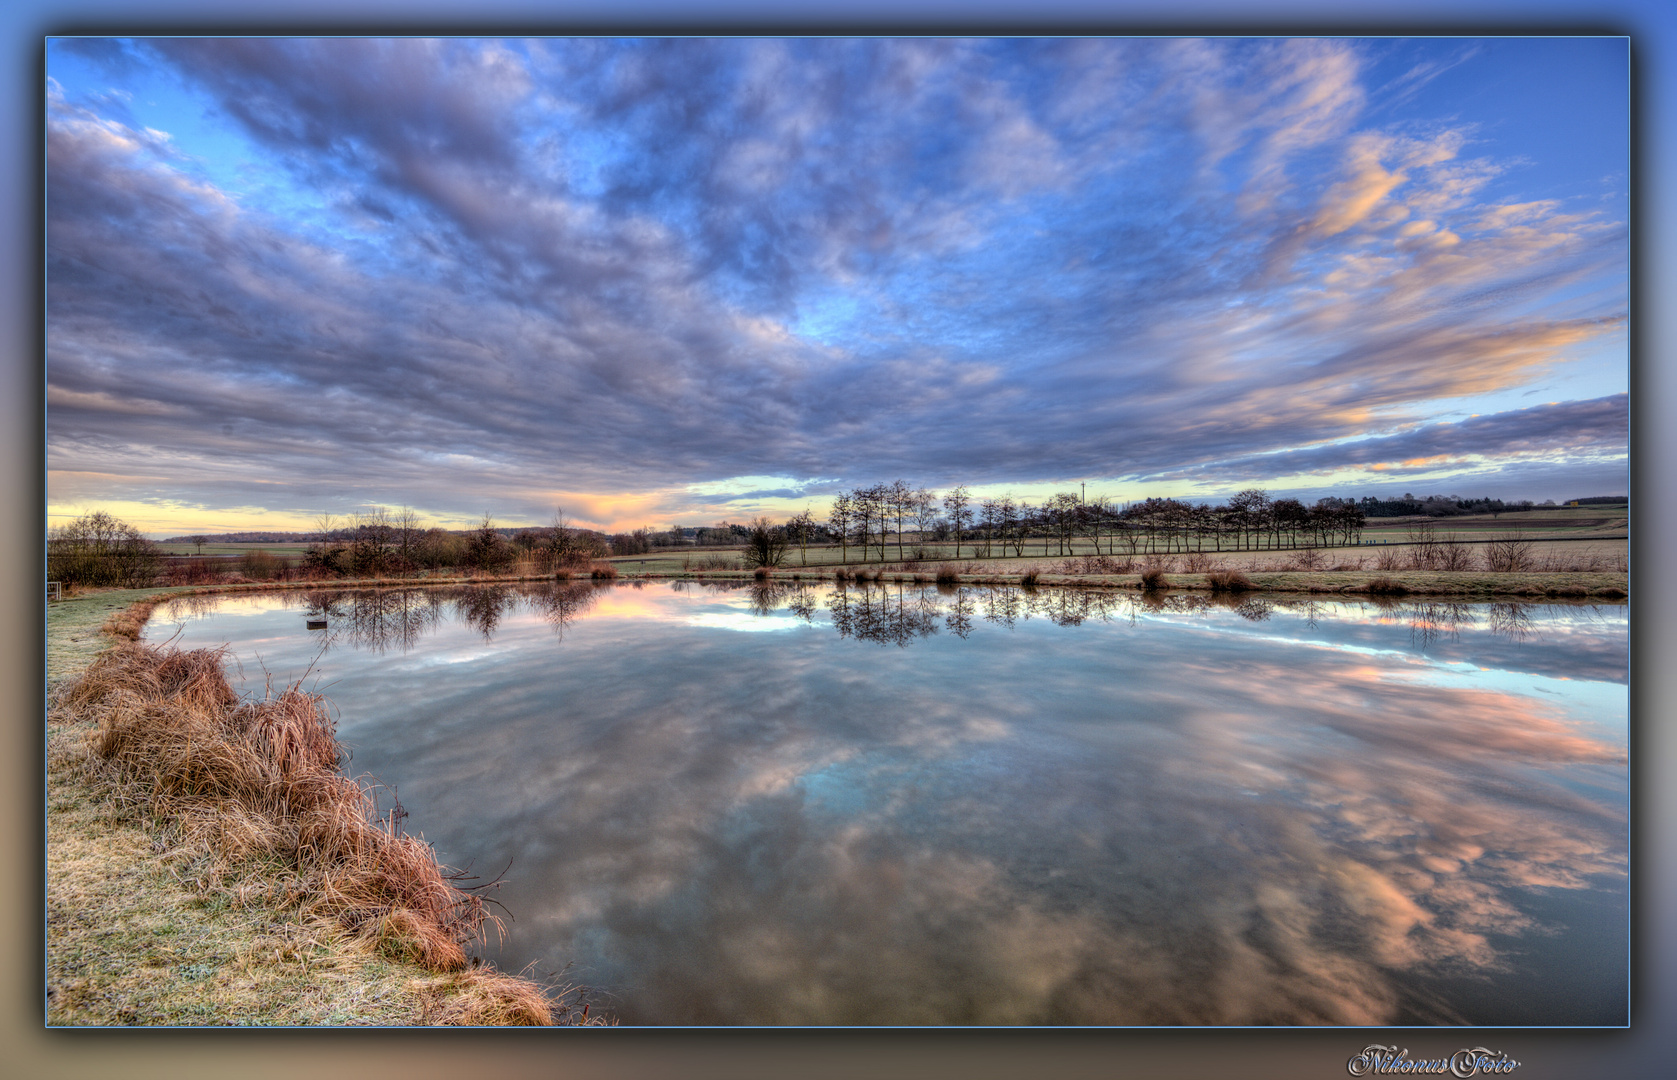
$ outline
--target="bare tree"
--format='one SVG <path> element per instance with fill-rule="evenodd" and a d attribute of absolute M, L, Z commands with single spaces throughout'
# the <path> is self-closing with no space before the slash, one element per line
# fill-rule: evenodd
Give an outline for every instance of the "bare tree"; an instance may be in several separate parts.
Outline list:
<path fill-rule="evenodd" d="M 421 532 L 419 515 L 410 507 L 404 505 L 394 514 L 392 523 L 395 530 L 397 550 L 403 572 L 408 572 L 413 568 L 415 561 L 415 546 Z"/>
<path fill-rule="evenodd" d="M 914 491 L 901 479 L 897 479 L 886 491 L 886 501 L 895 522 L 897 536 L 899 561 L 903 558 L 903 544 L 904 520 L 912 514 Z"/>
<path fill-rule="evenodd" d="M 800 550 L 800 564 L 807 566 L 807 545 L 815 527 L 811 513 L 807 507 L 790 518 L 786 526 L 788 534 L 798 542 Z"/>
<path fill-rule="evenodd" d="M 759 517 L 752 522 L 744 556 L 745 565 L 763 567 L 778 567 L 784 559 L 787 547 L 787 540 L 784 528 L 773 525 L 766 517 Z"/>
<path fill-rule="evenodd" d="M 963 531 L 972 520 L 972 511 L 970 507 L 971 498 L 969 488 L 963 484 L 954 488 L 943 497 L 942 503 L 953 527 L 956 546 L 955 558 L 959 560 Z"/>
<path fill-rule="evenodd" d="M 913 492 L 913 510 L 915 523 L 919 540 L 923 545 L 927 535 L 934 528 L 938 510 L 938 502 L 934 492 L 922 487 Z"/>
<path fill-rule="evenodd" d="M 1004 501 L 1003 511 L 1009 522 L 1010 539 L 1016 557 L 1023 557 L 1025 544 L 1034 514 L 1034 508 L 1028 500 L 1022 500 L 1015 506 L 1010 499 Z"/>
<path fill-rule="evenodd" d="M 867 561 L 867 548 L 877 535 L 878 544 L 881 562 L 885 557 L 884 550 L 886 539 L 886 487 L 875 485 L 856 489 L 851 496 L 855 524 L 859 543 L 863 549 L 863 562 Z"/>
<path fill-rule="evenodd" d="M 992 498 L 978 502 L 978 519 L 983 532 L 984 551 L 978 554 L 978 558 L 989 558 L 989 547 L 996 537 L 996 529 L 1001 521 L 1001 502 Z"/>
<path fill-rule="evenodd" d="M 549 528 L 548 543 L 551 561 L 555 568 L 562 567 L 573 561 L 572 556 L 576 545 L 574 532 L 560 506 L 555 506 L 553 514 L 552 523 Z"/>
<path fill-rule="evenodd" d="M 847 562 L 847 551 L 850 533 L 854 522 L 855 510 L 854 502 L 849 492 L 840 492 L 835 498 L 828 519 L 829 527 L 841 540 L 841 563 Z"/>

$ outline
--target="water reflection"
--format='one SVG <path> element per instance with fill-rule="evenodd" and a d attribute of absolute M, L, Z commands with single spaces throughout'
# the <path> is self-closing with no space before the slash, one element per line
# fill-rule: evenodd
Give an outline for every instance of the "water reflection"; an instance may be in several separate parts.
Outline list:
<path fill-rule="evenodd" d="M 1625 1016 L 1625 608 L 1461 605 L 921 586 L 679 583 L 639 590 L 582 584 L 527 590 L 451 590 L 378 600 L 331 596 L 329 654 L 296 624 L 308 597 L 270 601 L 243 626 L 234 610 L 180 610 L 183 637 L 260 649 L 275 672 L 317 661 L 328 667 L 357 766 L 401 785 L 404 804 L 447 861 L 512 866 L 503 898 L 517 917 L 499 961 L 515 969 L 536 959 L 614 992 L 624 1020 L 660 1023 L 1622 1023 Z"/>

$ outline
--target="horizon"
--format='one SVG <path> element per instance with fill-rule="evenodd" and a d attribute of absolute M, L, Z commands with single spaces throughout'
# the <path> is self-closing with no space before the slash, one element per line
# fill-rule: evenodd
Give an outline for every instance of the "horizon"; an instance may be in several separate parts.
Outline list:
<path fill-rule="evenodd" d="M 1035 500 L 1082 485 L 1108 499 L 1218 502 L 1246 487 L 1303 499 L 1422 492 L 1540 502 L 1628 493 L 1628 42 L 1624 37 L 1379 39 L 49 39 L 46 92 L 48 525 L 102 508 L 150 535 L 306 530 L 320 514 L 406 504 L 445 529 L 566 517 L 606 533 L 694 520 L 781 519 L 855 485 L 892 480 Z"/>
<path fill-rule="evenodd" d="M 252 528 L 213 533 L 158 535 L 141 533 L 154 542 L 191 542 L 196 539 L 212 541 L 222 536 L 256 532 L 281 533 L 301 538 L 320 535 L 320 529 L 294 530 Z M 1574 503 L 1595 504 L 1602 500 L 1624 500 L 1628 506 L 1629 495 L 1595 495 L 1591 496 L 1576 496 L 1570 499 L 1531 500 L 1528 508 L 1519 500 L 1504 500 L 1507 511 L 1526 509 L 1564 508 Z M 673 520 L 648 526 L 636 526 L 635 529 L 646 528 L 655 533 L 673 530 L 693 531 L 723 527 L 727 525 L 750 525 L 751 520 L 731 522 L 720 519 L 706 522 L 682 522 Z M 495 521 L 491 523 L 498 532 L 518 532 L 526 530 L 551 528 L 551 523 L 529 522 L 520 523 Z M 1458 498 L 1478 502 L 1484 497 L 1436 494 L 1417 495 L 1405 494 L 1422 502 L 1437 498 Z M 334 524 L 334 532 L 351 532 L 354 526 L 346 522 Z M 1177 500 L 1196 505 L 1214 505 L 1207 500 Z M 473 532 L 477 525 L 448 530 L 456 532 Z M 1294 498 L 1286 493 L 1264 493 L 1280 499 Z M 439 527 L 421 520 L 419 527 L 423 529 Z M 770 525 L 784 525 L 787 521 L 770 518 Z M 815 521 L 820 525 L 825 519 L 825 514 L 816 514 Z M 1361 502 L 1364 496 L 1353 496 L 1353 501 Z M 1391 499 L 1402 499 L 1404 495 L 1393 495 Z M 622 534 L 633 529 L 614 530 Z M 382 507 L 387 512 L 398 508 Z M 1170 496 L 1154 496 L 1168 500 Z"/>

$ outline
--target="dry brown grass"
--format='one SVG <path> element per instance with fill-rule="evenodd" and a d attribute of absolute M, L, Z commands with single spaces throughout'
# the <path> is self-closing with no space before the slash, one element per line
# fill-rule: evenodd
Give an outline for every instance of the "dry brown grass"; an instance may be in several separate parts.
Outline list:
<path fill-rule="evenodd" d="M 283 901 L 309 926 L 349 949 L 459 975 L 462 999 L 438 1005 L 430 1022 L 554 1023 L 553 1004 L 536 983 L 468 965 L 465 945 L 499 924 L 478 893 L 456 887 L 458 875 L 439 865 L 430 846 L 400 830 L 396 812 L 380 816 L 373 788 L 346 777 L 339 769 L 341 752 L 324 699 L 294 687 L 242 702 L 225 679 L 220 650 L 185 652 L 147 647 L 134 639 L 148 603 L 113 616 L 106 626 L 124 640 L 54 691 L 51 704 L 56 724 L 92 725 L 86 740 L 86 775 L 123 814 L 151 818 L 170 833 L 175 854 L 197 862 L 196 881 L 225 895 Z"/>
<path fill-rule="evenodd" d="M 1255 590 L 1257 586 L 1243 573 L 1237 570 L 1214 571 L 1206 576 L 1211 591 L 1235 593 Z"/>

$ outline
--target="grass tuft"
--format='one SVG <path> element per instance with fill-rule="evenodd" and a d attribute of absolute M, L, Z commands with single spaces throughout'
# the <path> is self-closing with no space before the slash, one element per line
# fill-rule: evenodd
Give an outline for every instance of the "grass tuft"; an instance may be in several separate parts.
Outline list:
<path fill-rule="evenodd" d="M 1252 591 L 1258 588 L 1245 574 L 1238 570 L 1225 570 L 1210 573 L 1207 579 L 1212 592 L 1222 592 L 1235 593 Z"/>
<path fill-rule="evenodd" d="M 222 649 L 182 652 L 125 641 L 98 657 L 83 674 L 56 688 L 50 704 L 56 721 L 89 724 L 87 769 L 116 805 L 163 822 L 177 838 L 177 848 L 209 860 L 203 878 L 217 881 L 236 866 L 277 866 L 304 920 L 357 950 L 418 964 L 435 973 L 462 972 L 469 966 L 464 946 L 500 924 L 475 891 L 456 887 L 460 876 L 437 863 L 432 847 L 399 829 L 399 810 L 380 816 L 374 789 L 347 777 L 339 770 L 342 752 L 324 699 L 294 686 L 258 700 L 240 700 L 225 678 Z M 462 1016 L 523 1017 L 519 1022 L 549 1022 L 531 1002 L 544 997 L 538 986 L 506 976 L 482 977 L 484 1004 L 460 1007 Z M 499 992 L 512 996 L 496 1005 Z"/>

